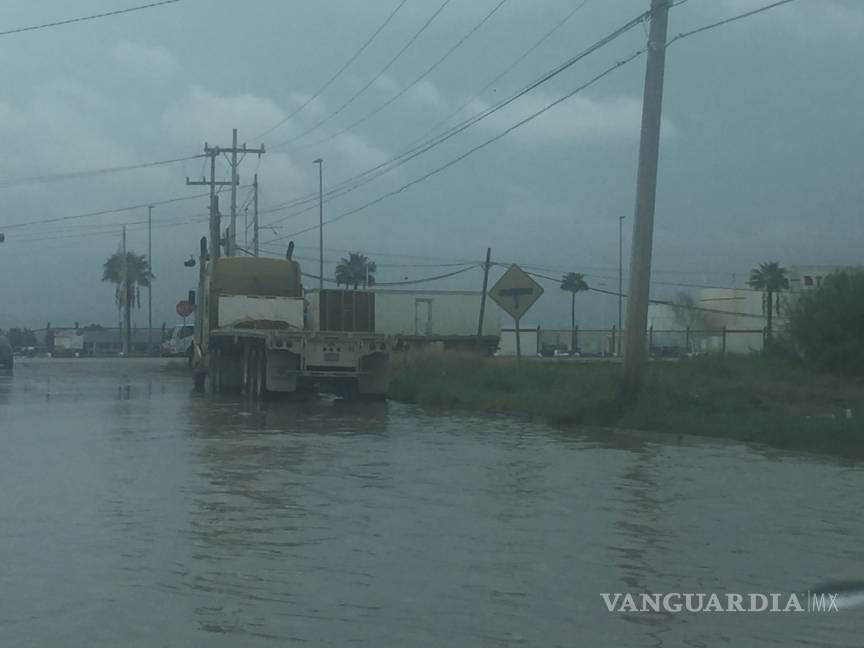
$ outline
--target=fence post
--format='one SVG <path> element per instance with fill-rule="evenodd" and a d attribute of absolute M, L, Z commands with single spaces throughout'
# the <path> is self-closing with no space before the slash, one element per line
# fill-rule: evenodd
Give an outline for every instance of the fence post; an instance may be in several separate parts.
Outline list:
<path fill-rule="evenodd" d="M 725 324 L 722 329 L 722 354 L 724 355 L 726 354 L 727 332 L 727 328 Z"/>
<path fill-rule="evenodd" d="M 648 355 L 651 356 L 653 352 L 653 323 L 649 328 L 649 338 L 648 351 Z"/>

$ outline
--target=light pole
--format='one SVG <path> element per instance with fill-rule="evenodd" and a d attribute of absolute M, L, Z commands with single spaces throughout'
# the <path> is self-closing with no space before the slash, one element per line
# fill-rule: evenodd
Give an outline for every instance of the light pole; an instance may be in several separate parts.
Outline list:
<path fill-rule="evenodd" d="M 313 161 L 319 168 L 319 291 L 323 291 L 324 258 L 323 260 L 323 158 L 319 158 Z"/>
<path fill-rule="evenodd" d="M 151 204 L 148 208 L 148 269 L 151 276 L 148 280 L 148 354 L 152 353 L 153 349 L 152 344 L 152 213 L 153 207 Z"/>
<path fill-rule="evenodd" d="M 619 216 L 619 250 L 618 295 L 618 327 L 620 335 L 622 324 L 623 284 L 623 222 L 626 217 L 624 216 Z"/>

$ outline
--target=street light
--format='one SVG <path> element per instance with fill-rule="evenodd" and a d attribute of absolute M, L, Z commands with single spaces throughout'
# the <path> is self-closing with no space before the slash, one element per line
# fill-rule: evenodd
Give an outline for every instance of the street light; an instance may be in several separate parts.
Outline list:
<path fill-rule="evenodd" d="M 624 216 L 619 216 L 619 260 L 618 293 L 618 323 L 619 335 L 622 327 L 623 279 L 623 222 L 626 217 Z"/>
<path fill-rule="evenodd" d="M 323 278 L 324 270 L 323 247 L 323 158 L 319 158 L 313 161 L 319 166 L 319 291 L 323 291 Z"/>
<path fill-rule="evenodd" d="M 148 209 L 148 268 L 151 276 L 148 282 L 148 333 L 147 337 L 148 343 L 148 354 L 152 354 L 153 350 L 152 339 L 152 283 L 153 279 L 152 274 L 153 267 L 152 258 L 152 213 L 154 206 L 149 204 Z"/>

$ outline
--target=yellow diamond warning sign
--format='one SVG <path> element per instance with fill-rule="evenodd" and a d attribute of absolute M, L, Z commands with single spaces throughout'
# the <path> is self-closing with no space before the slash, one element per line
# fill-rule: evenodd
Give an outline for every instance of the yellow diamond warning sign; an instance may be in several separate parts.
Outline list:
<path fill-rule="evenodd" d="M 489 296 L 504 310 L 516 320 L 521 318 L 544 292 L 543 287 L 517 265 L 513 264 L 489 291 Z"/>

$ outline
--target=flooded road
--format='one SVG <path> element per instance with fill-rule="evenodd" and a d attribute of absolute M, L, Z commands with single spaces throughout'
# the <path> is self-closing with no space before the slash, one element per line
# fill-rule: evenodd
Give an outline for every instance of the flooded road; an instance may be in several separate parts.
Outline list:
<path fill-rule="evenodd" d="M 864 469 L 841 461 L 706 441 L 583 434 L 518 420 L 433 414 L 400 404 L 353 404 L 327 400 L 303 404 L 267 403 L 260 409 L 192 394 L 187 375 L 150 360 L 21 360 L 13 375 L 0 375 L 0 645 L 85 647 L 236 646 L 861 646 L 864 641 L 864 609 L 829 614 L 735 613 L 609 613 L 601 592 L 796 592 L 834 578 L 864 578 L 864 521 L 859 513 Z"/>

